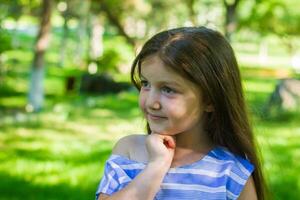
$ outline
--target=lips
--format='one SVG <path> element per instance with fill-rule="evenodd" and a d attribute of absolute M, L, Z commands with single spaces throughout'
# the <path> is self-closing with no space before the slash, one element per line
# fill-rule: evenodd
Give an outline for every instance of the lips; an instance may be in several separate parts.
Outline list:
<path fill-rule="evenodd" d="M 158 115 L 150 113 L 146 113 L 148 119 L 155 120 L 160 120 L 167 119 L 167 117 L 165 117 Z"/>

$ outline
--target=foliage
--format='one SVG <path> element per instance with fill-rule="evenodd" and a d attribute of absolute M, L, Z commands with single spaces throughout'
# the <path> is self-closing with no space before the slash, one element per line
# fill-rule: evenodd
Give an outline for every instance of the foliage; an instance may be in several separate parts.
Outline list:
<path fill-rule="evenodd" d="M 0 54 L 2 54 L 2 53 L 11 49 L 12 49 L 12 45 L 11 38 L 8 32 L 0 28 Z"/>
<path fill-rule="evenodd" d="M 96 61 L 97 65 L 98 65 L 99 73 L 110 72 L 115 72 L 117 71 L 117 67 L 120 62 L 120 55 L 117 51 L 113 49 L 108 49 L 110 50 L 105 50 L 103 55 Z"/>
<path fill-rule="evenodd" d="M 6 18 L 10 17 L 16 20 L 17 20 L 23 15 L 27 14 L 38 15 L 40 0 L 0 0 L 1 7 L 0 8 L 1 13 L 0 16 L 1 16 L 0 19 L 2 18 Z"/>
<path fill-rule="evenodd" d="M 122 37 L 108 35 L 106 36 L 105 37 L 104 46 L 105 46 L 104 50 L 103 55 L 95 60 L 93 60 L 90 58 L 86 59 L 88 63 L 95 62 L 97 65 L 98 69 L 98 73 L 107 73 L 111 74 L 115 73 L 124 72 L 122 68 L 123 67 L 128 68 L 128 66 L 130 66 L 133 56 L 132 51 L 133 53 L 133 51 L 132 47 L 128 45 Z M 125 71 L 129 71 L 127 70 L 125 69 Z"/>
<path fill-rule="evenodd" d="M 128 45 L 122 37 L 117 37 L 107 36 L 107 38 L 104 43 L 105 48 L 104 51 L 104 55 L 100 58 L 99 63 L 99 71 L 101 72 L 105 72 L 103 71 L 107 70 L 107 72 L 122 72 L 122 67 L 130 66 L 132 61 L 133 55 L 133 51 L 132 47 Z M 102 66 L 105 69 L 101 69 Z"/>
<path fill-rule="evenodd" d="M 298 10 L 300 6 L 300 2 L 296 0 L 289 0 L 285 1 L 275 0 L 256 0 L 256 3 L 252 4 L 252 5 L 247 2 L 244 7 L 245 12 L 243 12 L 241 17 L 240 24 L 240 28 L 251 29 L 263 34 L 276 34 L 281 36 L 288 35 L 299 35 L 300 31 L 300 16 Z M 249 5 L 251 9 L 249 9 Z"/>

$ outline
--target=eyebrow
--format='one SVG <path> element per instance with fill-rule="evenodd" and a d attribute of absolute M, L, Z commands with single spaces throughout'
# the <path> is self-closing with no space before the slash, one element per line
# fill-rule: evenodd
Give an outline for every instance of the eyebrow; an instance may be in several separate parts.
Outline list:
<path fill-rule="evenodd" d="M 172 81 L 160 81 L 157 83 L 162 84 L 168 84 L 173 85 L 179 87 L 181 87 L 181 85 L 176 82 Z M 146 78 L 141 74 L 140 73 L 140 78 L 144 80 L 147 80 L 147 78 Z"/>

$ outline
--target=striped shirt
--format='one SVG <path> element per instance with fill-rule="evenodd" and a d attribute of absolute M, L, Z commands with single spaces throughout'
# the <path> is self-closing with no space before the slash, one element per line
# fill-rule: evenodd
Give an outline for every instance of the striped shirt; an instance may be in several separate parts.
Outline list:
<path fill-rule="evenodd" d="M 246 182 L 251 175 L 254 169 L 254 167 L 249 161 L 231 153 L 226 148 L 220 147 L 216 147 L 201 159 L 191 164 L 186 165 L 174 168 L 170 168 L 164 178 L 159 190 L 154 199 L 157 200 L 172 200 L 176 199 L 185 200 L 233 200 L 237 199 L 244 187 Z M 100 193 L 111 195 L 125 187 L 129 183 L 145 168 L 146 164 L 129 159 L 123 156 L 112 154 L 106 163 L 104 174 L 96 192 L 96 200 Z"/>

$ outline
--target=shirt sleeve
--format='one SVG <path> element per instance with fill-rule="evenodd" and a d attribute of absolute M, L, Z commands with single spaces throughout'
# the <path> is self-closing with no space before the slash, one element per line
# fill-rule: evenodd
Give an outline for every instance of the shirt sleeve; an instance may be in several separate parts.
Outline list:
<path fill-rule="evenodd" d="M 105 165 L 104 174 L 101 180 L 97 190 L 96 193 L 96 200 L 97 200 L 101 192 L 108 195 L 111 195 L 116 192 L 120 190 L 126 186 L 131 180 L 127 175 L 123 169 L 118 165 L 111 160 L 109 159 L 106 163 Z"/>
<path fill-rule="evenodd" d="M 254 166 L 247 160 L 242 158 L 237 158 L 237 161 L 232 167 L 229 174 L 228 179 L 226 186 L 227 192 L 227 199 L 230 200 L 237 200 L 240 195 L 247 181 L 251 175 L 254 170 Z"/>

